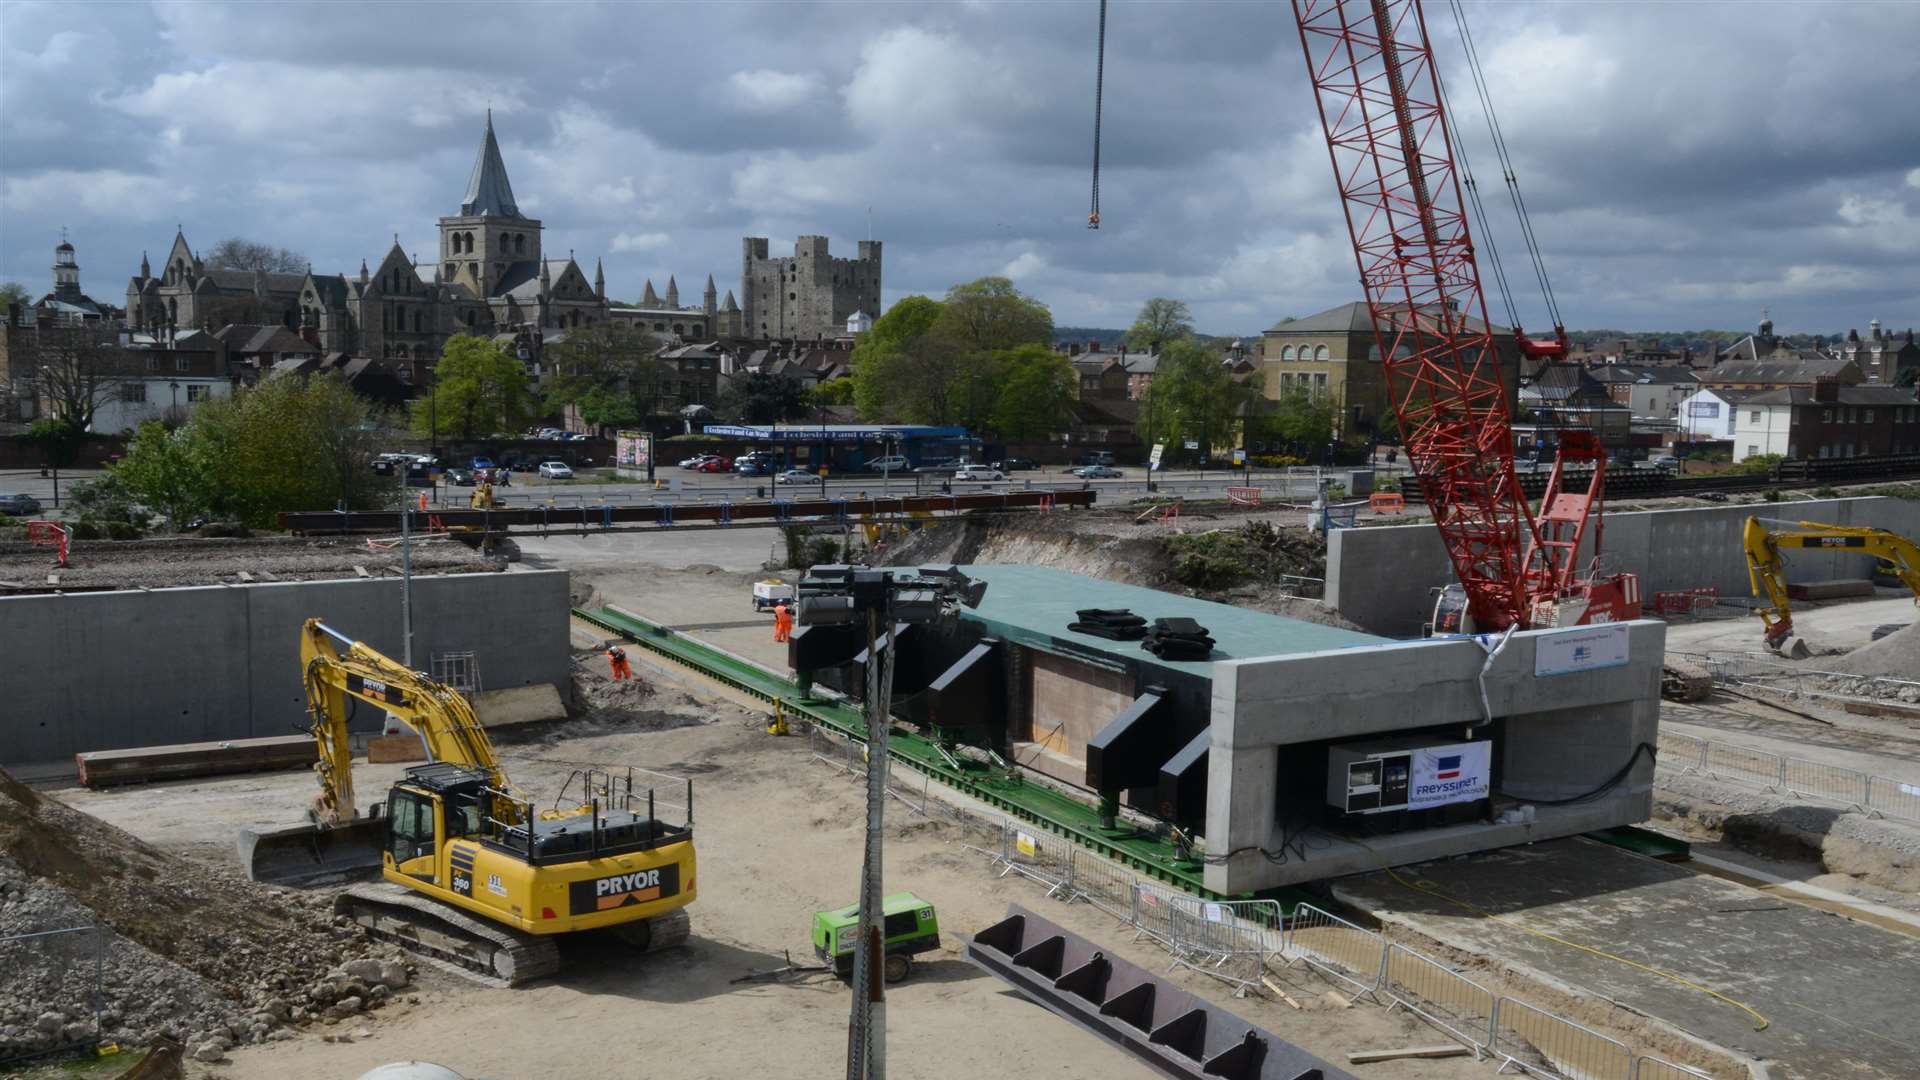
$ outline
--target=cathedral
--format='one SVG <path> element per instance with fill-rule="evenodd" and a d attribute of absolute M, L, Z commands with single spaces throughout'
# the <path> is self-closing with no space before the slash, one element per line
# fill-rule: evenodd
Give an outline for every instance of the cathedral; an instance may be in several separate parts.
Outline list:
<path fill-rule="evenodd" d="M 420 268 L 396 242 L 373 269 L 363 260 L 357 275 L 295 274 L 207 268 L 179 232 L 157 276 L 145 256 L 127 291 L 127 325 L 132 329 L 215 328 L 232 322 L 283 323 L 328 351 L 407 361 L 436 359 L 446 339 L 454 334 L 522 334 L 538 339 L 555 331 L 607 321 L 610 309 L 599 264 L 591 283 L 573 257 L 547 258 L 542 252 L 541 221 L 523 216 L 516 203 L 488 111 L 482 144 L 458 212 L 439 219 L 439 258 L 432 267 Z"/>

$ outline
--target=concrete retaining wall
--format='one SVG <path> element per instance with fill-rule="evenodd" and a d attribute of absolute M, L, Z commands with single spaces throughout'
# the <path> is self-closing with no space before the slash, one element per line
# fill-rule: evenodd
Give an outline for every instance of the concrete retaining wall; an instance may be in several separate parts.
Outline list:
<path fill-rule="evenodd" d="M 1883 497 L 1834 499 L 1608 514 L 1604 517 L 1604 567 L 1638 573 L 1647 601 L 1657 592 L 1714 586 L 1725 597 L 1751 594 L 1740 536 L 1747 516 L 1882 528 L 1910 537 L 1920 537 L 1920 502 Z M 1339 530 L 1330 535 L 1325 601 L 1365 631 L 1398 637 L 1416 636 L 1431 610 L 1430 590 L 1456 580 L 1435 526 L 1430 524 Z M 1789 555 L 1789 581 L 1806 582 L 1866 577 L 1872 564 L 1869 556 L 1796 550 Z"/>
<path fill-rule="evenodd" d="M 62 761 L 81 751 L 293 733 L 305 717 L 298 635 L 305 618 L 315 617 L 397 659 L 402 656 L 400 580 L 343 580 L 0 598 L 0 765 Z M 413 582 L 415 667 L 428 671 L 434 653 L 473 651 L 486 689 L 550 683 L 567 693 L 570 683 L 567 574 L 562 570 L 419 577 Z M 363 708 L 355 718 L 354 730 L 378 729 L 379 714 Z"/>
<path fill-rule="evenodd" d="M 1215 664 L 1208 764 L 1206 850 L 1217 858 L 1204 869 L 1207 887 L 1231 895 L 1638 822 L 1650 815 L 1654 759 L 1636 748 L 1656 742 L 1665 623 L 1644 619 L 1624 625 L 1629 644 L 1627 665 L 1555 675 L 1536 675 L 1536 646 L 1552 634 L 1585 633 L 1588 629 L 1515 633 L 1481 677 L 1488 656 L 1474 640 L 1450 637 Z M 1355 741 L 1421 726 L 1480 724 L 1488 708 L 1501 723 L 1494 729 L 1499 751 L 1498 790 L 1514 800 L 1536 800 L 1534 821 L 1506 824 L 1468 823 L 1353 839 L 1279 819 L 1281 756 L 1302 753 L 1324 761 L 1324 749 L 1297 746 L 1327 740 Z M 1613 788 L 1601 790 L 1631 760 L 1632 767 Z"/>

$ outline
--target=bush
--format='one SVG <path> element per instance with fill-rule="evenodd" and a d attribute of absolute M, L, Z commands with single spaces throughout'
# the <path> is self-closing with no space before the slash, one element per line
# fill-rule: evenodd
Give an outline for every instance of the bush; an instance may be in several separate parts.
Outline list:
<path fill-rule="evenodd" d="M 1770 475 L 1776 466 L 1785 460 L 1783 455 L 1776 454 L 1752 455 L 1734 464 L 1728 472 L 1741 475 Z"/>
<path fill-rule="evenodd" d="M 1765 491 L 1763 497 L 1767 502 L 1774 503 L 1781 501 L 1782 496 L 1780 490 L 1776 488 L 1772 488 Z"/>
<path fill-rule="evenodd" d="M 1815 489 L 1814 493 L 1817 497 L 1824 498 L 1833 498 L 1839 494 L 1834 487 L 1829 484 L 1823 484 Z"/>
<path fill-rule="evenodd" d="M 840 556 L 840 543 L 828 537 L 816 537 L 809 542 L 806 549 L 808 566 L 836 563 Z"/>
<path fill-rule="evenodd" d="M 1255 467 L 1274 469 L 1305 465 L 1304 459 L 1295 455 L 1283 454 L 1256 454 L 1250 459 Z"/>

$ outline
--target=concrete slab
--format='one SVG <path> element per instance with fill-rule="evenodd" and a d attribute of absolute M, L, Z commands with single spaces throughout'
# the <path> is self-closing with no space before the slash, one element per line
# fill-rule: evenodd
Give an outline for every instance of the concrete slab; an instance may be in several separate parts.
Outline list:
<path fill-rule="evenodd" d="M 1920 940 L 1797 904 L 1740 885 L 1585 840 L 1567 839 L 1429 864 L 1399 873 L 1478 910 L 1408 887 L 1381 873 L 1341 881 L 1333 890 L 1340 900 L 1455 948 L 1521 965 L 1672 1024 L 1700 1038 L 1774 1064 L 1774 1077 L 1911 1077 L 1920 1052 L 1913 1002 L 1920 996 Z M 1741 1009 L 1666 978 L 1520 930 L 1539 930 L 1681 976 L 1746 1004 L 1771 1021 L 1764 1031 Z"/>
<path fill-rule="evenodd" d="M 1062 642 L 1092 654 L 1124 653 L 1144 657 L 1143 663 L 1209 678 L 1216 663 L 1232 660 L 1322 651 L 1384 642 L 1376 636 L 1038 566 L 981 564 L 962 567 L 964 572 L 989 582 L 981 606 L 963 613 L 964 618 L 988 624 L 990 633 L 1022 644 Z M 1156 618 L 1188 617 L 1204 625 L 1217 643 L 1211 659 L 1204 661 L 1167 661 L 1146 652 L 1137 641 L 1117 641 L 1067 629 L 1078 609 L 1126 608 L 1151 622 Z"/>

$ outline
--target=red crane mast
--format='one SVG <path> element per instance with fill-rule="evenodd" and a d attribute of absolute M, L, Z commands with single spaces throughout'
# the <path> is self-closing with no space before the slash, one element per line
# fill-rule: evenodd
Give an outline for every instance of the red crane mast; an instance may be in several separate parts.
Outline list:
<path fill-rule="evenodd" d="M 1475 256 L 1434 56 L 1419 0 L 1292 0 L 1386 381 L 1411 463 L 1464 591 L 1467 620 L 1456 629 L 1499 630 L 1636 617 L 1638 586 L 1629 574 L 1600 581 L 1578 577 L 1580 548 L 1590 520 L 1598 521 L 1606 455 L 1591 431 L 1565 431 L 1539 516 L 1533 514 L 1514 467 L 1510 412 Z M 1586 492 L 1562 490 L 1562 466 L 1573 460 L 1593 467 Z M 1565 341 L 1532 343 L 1515 327 L 1521 350 L 1531 356 L 1564 354 Z"/>

